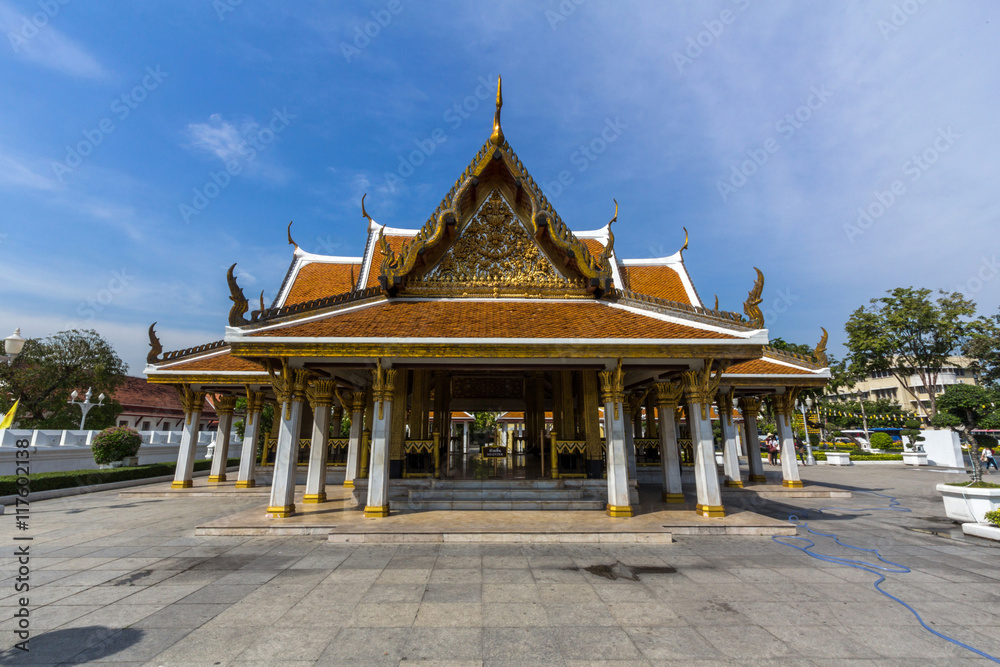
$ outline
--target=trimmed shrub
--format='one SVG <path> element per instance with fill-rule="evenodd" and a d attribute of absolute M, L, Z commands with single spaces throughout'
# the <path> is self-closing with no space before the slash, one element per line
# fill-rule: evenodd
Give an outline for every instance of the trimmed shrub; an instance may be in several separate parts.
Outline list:
<path fill-rule="evenodd" d="M 872 449 L 887 449 L 893 447 L 893 439 L 888 433 L 882 432 L 876 432 L 871 435 L 870 442 Z"/>
<path fill-rule="evenodd" d="M 114 461 L 119 461 L 126 457 L 135 456 L 142 444 L 141 437 L 137 431 L 128 427 L 113 426 L 103 430 L 93 439 L 92 451 L 95 462 L 99 464 L 108 464 Z"/>
<path fill-rule="evenodd" d="M 174 474 L 176 465 L 172 463 L 160 463 L 133 467 L 95 470 L 83 470 L 59 472 L 35 473 L 28 475 L 30 492 L 37 492 L 156 477 Z M 0 496 L 15 495 L 18 493 L 17 475 L 0 476 Z M 210 470 L 212 460 L 201 460 L 194 463 L 194 471 Z M 228 459 L 227 466 L 237 466 L 240 459 Z"/>
<path fill-rule="evenodd" d="M 1000 510 L 994 510 L 985 513 L 985 519 L 995 526 L 1000 526 Z"/>

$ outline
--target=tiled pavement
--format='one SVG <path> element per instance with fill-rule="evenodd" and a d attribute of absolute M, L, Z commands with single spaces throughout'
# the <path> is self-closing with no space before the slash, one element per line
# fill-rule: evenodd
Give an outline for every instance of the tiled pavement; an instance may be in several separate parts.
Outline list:
<path fill-rule="evenodd" d="M 900 665 L 986 662 L 920 628 L 910 613 L 873 590 L 874 575 L 818 561 L 764 537 L 685 537 L 665 545 L 343 545 L 326 543 L 322 537 L 194 537 L 193 526 L 258 505 L 258 500 L 220 498 L 121 500 L 112 492 L 35 503 L 31 514 L 31 653 L 14 651 L 13 516 L 0 517 L 2 664 L 97 664 L 204 665 L 393 664 L 423 660 L 454 664 L 679 664 Z M 887 558 L 914 568 L 910 574 L 890 574 L 884 587 L 914 606 L 934 628 L 1000 656 L 997 618 L 1000 607 L 1000 545 L 963 537 L 939 518 L 943 511 L 933 484 L 962 476 L 902 468 L 857 466 L 849 469 L 804 468 L 805 479 L 894 494 L 914 512 L 833 513 L 809 519 L 813 528 L 861 546 L 877 546 Z M 753 508 L 777 516 L 832 504 L 859 508 L 887 506 L 884 499 L 858 494 L 849 500 L 768 501 Z M 846 553 L 823 537 L 817 547 L 826 554 Z M 633 575 L 630 567 L 662 568 L 668 571 Z"/>

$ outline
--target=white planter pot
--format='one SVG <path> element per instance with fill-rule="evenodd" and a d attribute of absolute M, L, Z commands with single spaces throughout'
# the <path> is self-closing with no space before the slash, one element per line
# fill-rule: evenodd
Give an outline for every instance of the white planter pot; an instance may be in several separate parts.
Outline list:
<path fill-rule="evenodd" d="M 985 516 L 986 512 L 1000 509 L 1000 488 L 972 488 L 953 486 L 945 484 L 936 484 L 936 490 L 942 494 L 947 517 L 958 522 L 973 522 L 986 524 Z"/>
<path fill-rule="evenodd" d="M 928 465 L 928 456 L 926 452 L 903 452 L 903 462 L 905 465 L 924 466 Z"/>
<path fill-rule="evenodd" d="M 826 455 L 828 465 L 849 466 L 851 465 L 850 454 L 849 452 L 827 452 Z"/>
<path fill-rule="evenodd" d="M 1000 541 L 1000 527 L 986 524 L 970 523 L 962 523 L 962 529 L 964 534 L 993 540 Z"/>

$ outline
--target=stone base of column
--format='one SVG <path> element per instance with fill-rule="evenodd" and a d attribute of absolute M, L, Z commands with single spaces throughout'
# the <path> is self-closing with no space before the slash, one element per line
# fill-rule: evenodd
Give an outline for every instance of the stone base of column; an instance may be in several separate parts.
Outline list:
<path fill-rule="evenodd" d="M 800 480 L 782 480 L 782 486 L 788 488 L 803 488 L 803 482 Z"/>
<path fill-rule="evenodd" d="M 752 482 L 766 482 L 767 480 L 765 476 L 763 475 L 751 475 L 748 479 Z"/>
<path fill-rule="evenodd" d="M 609 504 L 606 507 L 607 515 L 613 517 L 633 517 L 633 512 L 631 506 L 616 506 Z"/>
<path fill-rule="evenodd" d="M 724 486 L 728 487 L 739 488 L 743 488 L 744 486 L 743 482 L 738 480 L 728 480 L 728 479 L 724 481 Z"/>
<path fill-rule="evenodd" d="M 292 504 L 284 506 L 269 506 L 266 511 L 267 514 L 271 515 L 275 518 L 286 518 L 295 514 L 295 505 Z"/>
<path fill-rule="evenodd" d="M 384 505 L 382 506 L 365 506 L 364 511 L 364 516 L 367 518 L 379 518 L 389 516 L 389 505 Z"/>
<path fill-rule="evenodd" d="M 255 480 L 251 479 L 252 480 L 238 480 L 235 484 L 235 488 L 239 489 L 244 488 L 254 488 L 256 485 Z"/>
<path fill-rule="evenodd" d="M 724 506 L 714 506 L 698 504 L 696 506 L 696 512 L 702 516 L 711 518 L 718 517 L 722 517 L 726 516 Z"/>
<path fill-rule="evenodd" d="M 175 489 L 190 488 L 193 486 L 193 481 L 189 480 L 177 481 L 176 480 L 171 483 L 171 488 Z"/>
<path fill-rule="evenodd" d="M 342 485 L 346 488 L 353 488 L 355 487 L 354 482 L 353 480 L 345 480 L 344 484 Z"/>
<path fill-rule="evenodd" d="M 318 494 L 303 494 L 303 503 L 310 504 L 317 504 L 322 503 L 327 501 L 327 497 L 325 492 L 322 492 Z"/>
<path fill-rule="evenodd" d="M 225 482 L 227 479 L 226 474 L 219 475 L 210 475 L 207 481 L 210 483 L 216 483 Z"/>
<path fill-rule="evenodd" d="M 662 497 L 662 501 L 666 503 L 681 503 L 685 502 L 685 497 L 683 493 L 671 493 L 663 492 Z"/>

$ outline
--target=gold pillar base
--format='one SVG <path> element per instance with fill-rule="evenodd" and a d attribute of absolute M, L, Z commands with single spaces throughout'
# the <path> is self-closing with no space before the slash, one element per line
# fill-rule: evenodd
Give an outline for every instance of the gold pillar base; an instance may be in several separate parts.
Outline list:
<path fill-rule="evenodd" d="M 364 516 L 367 518 L 381 518 L 389 515 L 389 505 L 384 505 L 382 506 L 366 506 L 364 509 Z"/>
<path fill-rule="evenodd" d="M 317 494 L 303 494 L 303 503 L 310 504 L 317 504 L 322 503 L 327 501 L 327 497 L 325 491 Z"/>
<path fill-rule="evenodd" d="M 803 482 L 800 480 L 782 480 L 782 486 L 788 488 L 803 488 Z"/>
<path fill-rule="evenodd" d="M 210 475 L 208 478 L 208 483 L 218 483 L 225 482 L 227 479 L 226 474 L 219 475 Z"/>
<path fill-rule="evenodd" d="M 345 480 L 344 484 L 342 485 L 346 488 L 354 488 L 354 481 L 352 480 Z"/>
<path fill-rule="evenodd" d="M 763 475 L 751 475 L 749 478 L 750 481 L 755 482 L 766 482 L 767 480 L 765 476 Z"/>
<path fill-rule="evenodd" d="M 633 517 L 633 511 L 630 505 L 622 506 L 616 506 L 609 504 L 606 507 L 607 515 L 613 517 Z"/>
<path fill-rule="evenodd" d="M 671 493 L 663 492 L 662 497 L 662 501 L 666 503 L 681 503 L 685 502 L 685 497 L 683 493 Z"/>
<path fill-rule="evenodd" d="M 192 480 L 184 480 L 178 481 L 176 480 L 171 483 L 171 488 L 175 489 L 190 488 L 194 485 Z"/>
<path fill-rule="evenodd" d="M 295 505 L 293 504 L 283 506 L 269 506 L 266 511 L 269 514 L 276 518 L 286 518 L 295 514 Z"/>
<path fill-rule="evenodd" d="M 250 480 L 238 480 L 235 484 L 235 488 L 253 488 L 256 486 L 254 478 Z"/>
<path fill-rule="evenodd" d="M 724 481 L 724 486 L 729 487 L 738 488 L 742 488 L 745 486 L 741 480 L 728 480 L 728 479 Z"/>
<path fill-rule="evenodd" d="M 726 516 L 724 506 L 714 506 L 698 504 L 696 506 L 696 512 L 702 516 L 712 518 Z"/>

